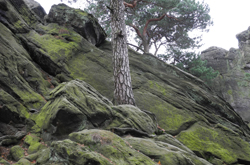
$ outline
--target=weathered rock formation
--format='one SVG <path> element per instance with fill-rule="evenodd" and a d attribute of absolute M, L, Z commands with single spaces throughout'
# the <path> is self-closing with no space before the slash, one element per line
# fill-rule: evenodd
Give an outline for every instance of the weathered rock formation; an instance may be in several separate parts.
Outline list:
<path fill-rule="evenodd" d="M 61 4 L 53 7 L 44 21 L 22 0 L 0 0 L 0 98 L 0 154 L 4 157 L 0 159 L 0 163 L 9 164 L 9 160 L 23 164 L 28 164 L 32 162 L 38 164 L 130 164 L 148 164 L 195 165 L 250 164 L 250 129 L 233 108 L 199 79 L 150 55 L 143 55 L 129 49 L 129 54 L 133 88 L 138 107 L 127 105 L 114 106 L 111 100 L 113 96 L 112 61 L 111 44 L 107 41 L 99 40 L 97 34 L 104 34 L 100 26 L 93 26 L 94 30 L 88 31 L 89 21 L 96 25 L 96 19 L 90 19 L 89 15 L 79 10 L 75 10 Z M 81 21 L 77 27 L 70 21 L 66 26 L 60 23 L 61 14 L 70 19 L 73 11 Z M 87 38 L 97 38 L 94 43 Z M 86 31 L 88 36 L 84 35 Z"/>
<path fill-rule="evenodd" d="M 95 45 L 98 46 L 105 41 L 106 37 L 106 34 L 102 28 L 99 24 L 97 19 L 93 17 L 93 15 L 86 13 L 79 9 L 73 9 L 63 4 L 59 4 L 61 5 L 54 5 L 51 9 L 46 20 L 49 23 L 57 23 L 58 25 L 65 26 L 69 28 L 71 27 L 79 34 L 83 36 L 86 40 Z M 61 30 L 61 33 L 67 33 L 67 31 L 65 31 Z"/>
<path fill-rule="evenodd" d="M 235 110 L 241 115 L 244 120 L 250 122 L 250 87 L 250 47 L 249 43 L 250 39 L 250 29 L 249 29 L 237 35 L 237 38 L 239 42 L 239 49 L 232 48 L 228 51 L 224 49 L 216 47 L 211 47 L 201 53 L 202 59 L 207 60 L 209 66 L 216 70 L 220 71 L 220 75 L 214 82 L 214 88 L 226 101 L 230 103 Z"/>

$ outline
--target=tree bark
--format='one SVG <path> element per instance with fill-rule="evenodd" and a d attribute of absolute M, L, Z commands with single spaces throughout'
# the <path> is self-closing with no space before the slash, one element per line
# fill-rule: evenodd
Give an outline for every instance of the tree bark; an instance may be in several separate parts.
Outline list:
<path fill-rule="evenodd" d="M 135 101 L 132 89 L 131 78 L 130 74 L 129 61 L 128 55 L 127 40 L 126 28 L 124 16 L 125 14 L 124 12 L 125 8 L 123 2 L 123 0 L 111 0 L 111 11 L 112 17 L 111 17 L 112 39 L 113 59 L 114 79 L 114 83 L 115 87 L 114 96 L 115 104 L 128 104 L 135 105 Z"/>
<path fill-rule="evenodd" d="M 144 53 L 149 53 L 149 51 L 150 47 L 149 42 L 147 38 L 147 35 L 146 37 L 147 33 L 145 36 L 142 37 L 142 44 L 144 49 Z"/>

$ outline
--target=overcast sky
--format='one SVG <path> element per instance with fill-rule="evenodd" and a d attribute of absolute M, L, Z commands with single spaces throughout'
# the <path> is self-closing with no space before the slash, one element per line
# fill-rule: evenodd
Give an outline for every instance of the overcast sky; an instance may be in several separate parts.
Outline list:
<path fill-rule="evenodd" d="M 198 51 L 203 51 L 211 46 L 215 46 L 223 48 L 229 50 L 231 47 L 238 48 L 238 42 L 235 35 L 241 32 L 247 30 L 250 25 L 250 18 L 249 20 L 250 12 L 250 0 L 204 0 L 210 7 L 210 14 L 214 22 L 214 26 L 210 27 L 210 31 L 203 34 L 203 41 L 204 45 Z M 35 0 L 43 6 L 47 13 L 49 12 L 51 5 L 61 3 L 60 0 Z M 86 0 L 82 0 L 83 2 Z"/>

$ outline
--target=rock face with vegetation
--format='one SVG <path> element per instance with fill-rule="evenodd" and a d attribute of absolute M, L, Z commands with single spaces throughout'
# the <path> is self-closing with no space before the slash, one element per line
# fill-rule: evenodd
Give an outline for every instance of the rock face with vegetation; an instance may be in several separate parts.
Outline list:
<path fill-rule="evenodd" d="M 5 164 L 16 162 L 16 164 L 101 164 L 149 164 L 194 165 L 250 164 L 250 129 L 233 108 L 199 79 L 171 65 L 167 64 L 151 55 L 140 54 L 130 49 L 129 53 L 132 81 L 137 107 L 129 105 L 113 106 L 113 78 L 111 44 L 107 41 L 103 41 L 91 43 L 88 37 L 96 39 L 96 34 L 105 34 L 95 20 L 86 13 L 79 10 L 75 10 L 61 4 L 53 7 L 48 15 L 43 19 L 30 7 L 26 0 L 0 0 L 0 46 L 0 152 L 1 156 L 0 163 Z M 83 35 L 84 30 L 77 31 L 78 27 L 88 27 L 89 24 L 95 25 L 92 32 L 88 31 L 88 36 Z M 66 22 L 59 19 L 63 13 L 68 18 L 72 18 L 72 14 L 79 16 L 64 25 L 59 22 Z M 77 19 L 79 21 L 76 28 L 75 24 Z"/>
<path fill-rule="evenodd" d="M 214 88 L 226 101 L 230 103 L 235 110 L 239 113 L 244 120 L 250 122 L 250 101 L 249 103 L 250 95 L 249 83 L 250 81 L 250 44 L 249 46 L 250 28 L 249 30 L 244 31 L 236 36 L 239 42 L 239 49 L 232 48 L 228 51 L 224 49 L 216 47 L 211 47 L 206 50 L 202 52 L 202 59 L 207 60 L 209 66 L 216 70 L 217 70 L 221 73 L 214 82 Z"/>

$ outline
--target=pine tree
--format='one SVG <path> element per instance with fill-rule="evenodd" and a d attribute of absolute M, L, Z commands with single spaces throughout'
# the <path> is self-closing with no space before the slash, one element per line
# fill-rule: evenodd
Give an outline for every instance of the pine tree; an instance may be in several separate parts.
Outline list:
<path fill-rule="evenodd" d="M 131 80 L 129 64 L 128 52 L 127 43 L 127 38 L 125 21 L 124 16 L 124 7 L 123 0 L 111 0 L 110 11 L 111 9 L 111 16 L 112 38 L 112 42 L 113 58 L 114 80 L 115 87 L 114 96 L 115 103 L 120 104 L 130 104 L 135 105 L 135 100 L 133 94 Z"/>
<path fill-rule="evenodd" d="M 203 2 L 201 3 L 196 0 L 148 0 L 124 0 L 123 2 L 126 8 L 125 11 L 125 20 L 127 27 L 134 31 L 136 35 L 135 40 L 137 41 L 138 45 L 129 44 L 135 46 L 136 46 L 138 50 L 142 50 L 144 53 L 148 53 L 151 47 L 155 47 L 155 55 L 157 54 L 159 49 L 163 46 L 165 46 L 167 51 L 174 49 L 181 49 L 196 48 L 200 46 L 201 36 L 190 37 L 189 32 L 195 29 L 199 29 L 203 31 L 212 24 L 211 18 L 209 14 L 210 9 L 208 5 Z M 98 18 L 100 22 L 108 33 L 111 32 L 109 24 L 110 20 L 108 13 L 105 8 L 110 2 L 110 0 L 89 0 L 91 2 L 87 10 Z"/>

